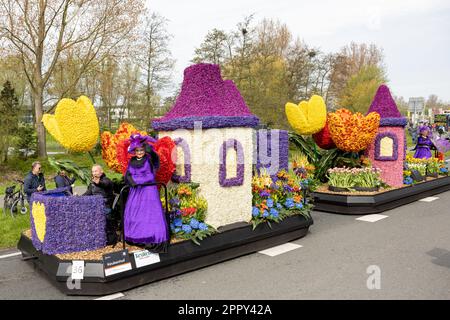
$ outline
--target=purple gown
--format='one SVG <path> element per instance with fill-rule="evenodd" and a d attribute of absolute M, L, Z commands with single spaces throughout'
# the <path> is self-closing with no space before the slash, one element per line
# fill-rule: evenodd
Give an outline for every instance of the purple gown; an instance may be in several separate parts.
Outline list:
<path fill-rule="evenodd" d="M 141 184 L 155 182 L 155 176 L 148 155 L 138 161 L 136 157 L 131 160 L 126 173 L 126 181 L 131 182 L 132 186 L 126 203 L 124 217 L 125 240 L 132 243 L 145 246 L 150 251 L 163 253 L 166 252 L 169 238 L 167 223 L 161 201 L 159 192 L 157 186 L 138 186 Z"/>
<path fill-rule="evenodd" d="M 425 138 L 423 136 L 419 136 L 416 148 L 416 152 L 414 156 L 414 158 L 421 159 L 428 159 L 432 157 L 431 148 L 435 146 L 434 145 L 429 137 Z"/>

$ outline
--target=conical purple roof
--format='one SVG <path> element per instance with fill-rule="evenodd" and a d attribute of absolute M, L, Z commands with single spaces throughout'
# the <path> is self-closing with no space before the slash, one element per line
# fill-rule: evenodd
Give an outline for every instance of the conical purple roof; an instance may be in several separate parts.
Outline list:
<path fill-rule="evenodd" d="M 221 76 L 219 65 L 207 64 L 196 64 L 186 69 L 184 73 L 184 79 L 181 92 L 178 97 L 176 102 L 170 111 L 162 118 L 153 121 L 152 125 L 154 129 L 160 131 L 165 130 L 170 131 L 182 128 L 187 129 L 194 129 L 194 122 L 201 122 L 203 128 L 244 127 L 256 127 L 259 123 L 259 119 L 251 113 L 240 93 L 234 83 L 230 80 L 223 80 Z"/>
<path fill-rule="evenodd" d="M 407 122 L 406 118 L 402 116 L 390 92 L 389 88 L 385 85 L 381 85 L 378 89 L 374 99 L 369 109 L 368 113 L 375 112 L 380 113 L 381 119 L 380 126 L 406 126 Z"/>

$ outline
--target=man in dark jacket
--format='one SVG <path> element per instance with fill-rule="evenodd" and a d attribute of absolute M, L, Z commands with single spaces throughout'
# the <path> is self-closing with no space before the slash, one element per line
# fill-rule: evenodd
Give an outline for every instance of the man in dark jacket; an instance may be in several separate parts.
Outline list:
<path fill-rule="evenodd" d="M 83 196 L 89 196 L 98 195 L 102 196 L 105 200 L 105 206 L 107 211 L 109 211 L 105 213 L 111 213 L 111 211 L 114 199 L 113 187 L 113 183 L 110 179 L 106 177 L 101 166 L 99 165 L 94 165 L 92 169 L 92 180 L 86 192 Z"/>
<path fill-rule="evenodd" d="M 117 226 L 117 222 L 114 218 L 112 212 L 112 207 L 114 200 L 113 186 L 113 182 L 105 175 L 101 166 L 99 165 L 94 165 L 92 169 L 92 180 L 86 192 L 83 196 L 89 196 L 98 195 L 102 196 L 105 200 L 105 207 L 104 211 L 106 218 L 106 226 L 105 230 L 107 238 L 107 245 L 114 245 L 117 241 L 117 236 L 116 232 Z"/>
<path fill-rule="evenodd" d="M 24 180 L 24 191 L 27 197 L 28 204 L 29 202 L 30 204 L 31 197 L 33 193 L 38 192 L 46 191 L 45 180 L 44 176 L 41 172 L 41 163 L 39 162 L 34 162 L 32 165 L 32 170 L 27 175 Z"/>
<path fill-rule="evenodd" d="M 68 187 L 69 192 L 73 195 L 73 191 L 72 186 L 74 183 L 76 179 L 77 178 L 74 178 L 70 179 L 67 175 L 67 173 L 63 170 L 62 169 L 54 179 L 56 184 L 56 188 L 64 188 Z"/>

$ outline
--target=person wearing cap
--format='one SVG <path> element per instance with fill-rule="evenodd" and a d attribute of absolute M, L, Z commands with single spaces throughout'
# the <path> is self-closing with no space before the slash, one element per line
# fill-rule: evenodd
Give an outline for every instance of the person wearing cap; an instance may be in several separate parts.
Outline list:
<path fill-rule="evenodd" d="M 429 137 L 430 131 L 429 127 L 427 126 L 422 126 L 420 129 L 420 134 L 418 138 L 417 144 L 413 151 L 416 151 L 414 157 L 414 158 L 421 159 L 430 159 L 432 156 L 431 150 L 436 150 L 436 148 L 434 144 Z"/>
<path fill-rule="evenodd" d="M 159 169 L 159 158 L 157 154 L 149 143 L 156 142 L 153 138 L 137 134 L 133 134 L 130 139 L 130 145 L 128 152 L 134 155 L 130 161 L 125 176 L 125 181 L 130 187 L 129 195 L 125 207 L 124 218 L 125 240 L 136 245 L 145 247 L 149 251 L 157 253 L 166 253 L 169 241 L 169 235 L 167 222 L 160 198 L 160 194 L 157 186 L 146 186 L 143 184 L 154 183 L 157 170 Z"/>

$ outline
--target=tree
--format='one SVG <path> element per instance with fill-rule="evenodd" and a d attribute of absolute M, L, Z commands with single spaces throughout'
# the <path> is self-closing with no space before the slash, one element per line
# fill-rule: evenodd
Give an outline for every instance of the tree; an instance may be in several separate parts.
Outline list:
<path fill-rule="evenodd" d="M 376 66 L 372 65 L 370 66 L 364 67 L 355 75 L 351 77 L 344 88 L 341 96 L 338 101 L 338 106 L 342 108 L 346 108 L 355 112 L 367 113 L 368 110 L 379 86 L 387 81 L 384 71 Z"/>
<path fill-rule="evenodd" d="M 9 81 L 6 81 L 0 94 L 0 115 L 1 113 L 0 122 L 0 162 L 6 162 L 8 159 L 8 152 L 11 145 L 11 141 L 12 137 L 17 131 L 19 124 L 19 118 L 21 114 L 19 107 L 19 102 L 14 89 Z"/>
<path fill-rule="evenodd" d="M 2 57 L 0 60 L 0 83 L 4 83 L 7 81 L 9 81 L 14 89 L 16 95 L 18 99 L 20 109 L 23 108 L 25 104 L 30 104 L 28 93 L 29 95 L 28 83 L 25 75 L 21 72 L 16 71 L 22 69 L 21 64 L 21 60 L 19 56 L 15 55 L 2 54 L 0 50 L 0 57 Z"/>
<path fill-rule="evenodd" d="M 328 91 L 327 102 L 333 106 L 337 104 L 340 99 L 342 101 L 345 88 L 352 77 L 359 73 L 364 68 L 371 66 L 375 66 L 384 72 L 385 68 L 384 63 L 384 57 L 382 49 L 373 44 L 368 45 L 364 43 L 358 44 L 353 42 L 342 48 L 339 53 L 334 54 L 332 60 L 332 68 L 329 79 L 330 87 Z"/>
<path fill-rule="evenodd" d="M 35 130 L 34 125 L 21 123 L 18 128 L 18 132 L 17 134 L 15 146 L 16 150 L 16 154 L 17 154 L 25 160 L 30 154 L 34 154 L 36 150 L 36 134 Z"/>
<path fill-rule="evenodd" d="M 172 36 L 168 33 L 167 26 L 168 20 L 158 14 L 154 13 L 150 15 L 147 14 L 145 21 L 145 27 L 141 37 L 142 54 L 138 55 L 141 66 L 143 70 L 144 83 L 145 101 L 143 113 L 145 121 L 150 122 L 150 119 L 154 116 L 155 110 L 160 105 L 155 105 L 154 101 L 159 101 L 160 97 L 154 98 L 160 94 L 160 91 L 166 88 L 170 82 L 171 74 L 173 70 L 174 64 L 169 47 L 169 42 Z"/>
<path fill-rule="evenodd" d="M 406 102 L 403 96 L 394 96 L 393 98 L 396 103 L 399 110 L 403 116 L 407 116 L 408 114 L 409 106 L 407 100 Z"/>
<path fill-rule="evenodd" d="M 222 30 L 216 29 L 214 28 L 213 30 L 208 32 L 203 42 L 200 47 L 195 49 L 195 55 L 192 61 L 195 63 L 210 63 L 214 64 L 223 65 L 232 58 L 232 54 L 228 45 L 229 36 Z"/>
<path fill-rule="evenodd" d="M 2 0 L 0 6 L 0 32 L 6 39 L 4 44 L 11 53 L 20 57 L 22 67 L 29 84 L 34 105 L 36 126 L 38 139 L 38 156 L 46 157 L 45 129 L 41 121 L 44 111 L 46 92 L 50 80 L 60 59 L 68 58 L 69 53 L 81 62 L 78 73 L 74 78 L 73 83 L 67 86 L 67 92 L 77 84 L 83 74 L 96 63 L 100 63 L 103 58 L 124 50 L 126 40 L 131 37 L 144 6 L 143 0 L 11 0 Z M 56 97 L 50 97 L 53 101 Z"/>

